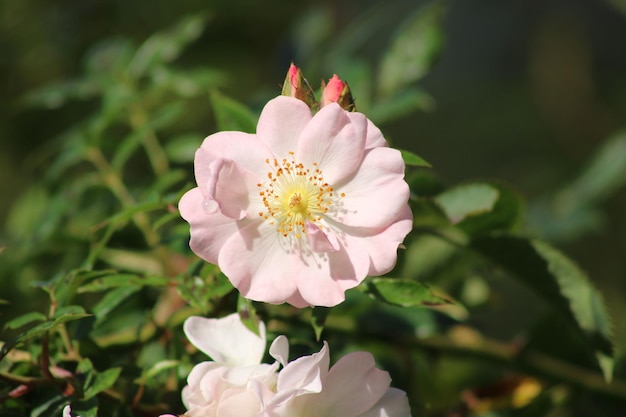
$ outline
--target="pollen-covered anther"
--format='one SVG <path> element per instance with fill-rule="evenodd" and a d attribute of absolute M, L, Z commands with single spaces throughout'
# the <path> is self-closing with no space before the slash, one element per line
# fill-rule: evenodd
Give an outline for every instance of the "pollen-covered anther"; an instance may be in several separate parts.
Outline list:
<path fill-rule="evenodd" d="M 323 217 L 329 214 L 333 205 L 338 201 L 338 196 L 334 192 L 334 188 L 324 181 L 323 173 L 315 161 L 312 168 L 307 168 L 304 164 L 293 159 L 295 152 L 289 152 L 290 158 L 266 160 L 269 170 L 267 174 L 268 180 L 258 193 L 266 210 L 259 215 L 270 222 L 268 223 L 274 225 L 273 219 L 277 220 L 277 232 L 284 237 L 292 236 L 299 240 L 306 231 L 307 222 L 315 223 L 321 229 Z M 343 192 L 341 197 L 346 196 Z"/>

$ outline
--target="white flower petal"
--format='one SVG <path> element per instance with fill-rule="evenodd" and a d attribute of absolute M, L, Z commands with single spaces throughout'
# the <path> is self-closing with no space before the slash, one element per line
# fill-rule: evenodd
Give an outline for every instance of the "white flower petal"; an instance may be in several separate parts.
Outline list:
<path fill-rule="evenodd" d="M 288 362 L 289 349 L 289 345 L 287 337 L 283 335 L 279 335 L 272 343 L 269 350 L 270 355 L 280 363 L 284 367 Z"/>
<path fill-rule="evenodd" d="M 265 328 L 264 323 L 260 322 L 259 331 L 261 336 L 257 336 L 244 325 L 237 312 L 220 319 L 211 319 L 194 316 L 188 318 L 184 324 L 184 331 L 188 339 L 200 350 L 217 362 L 232 365 L 246 366 L 260 364 L 265 348 Z"/>

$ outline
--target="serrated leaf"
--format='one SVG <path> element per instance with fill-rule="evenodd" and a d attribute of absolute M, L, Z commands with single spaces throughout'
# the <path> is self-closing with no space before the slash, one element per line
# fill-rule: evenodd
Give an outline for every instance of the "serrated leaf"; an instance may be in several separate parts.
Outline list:
<path fill-rule="evenodd" d="M 468 217 L 491 211 L 494 207 L 499 197 L 499 192 L 497 188 L 488 184 L 482 183 L 470 183 L 460 185 L 447 190 L 435 197 L 435 201 L 443 210 L 452 223 L 458 223 Z"/>
<path fill-rule="evenodd" d="M 429 163 L 419 156 L 409 151 L 400 149 L 401 154 L 404 161 L 406 165 L 410 166 L 423 167 L 432 167 Z"/>
<path fill-rule="evenodd" d="M 94 376 L 92 384 L 85 390 L 84 397 L 85 400 L 92 398 L 99 393 L 111 387 L 115 383 L 118 378 L 122 368 L 119 367 L 107 369 L 105 372 L 98 373 Z"/>
<path fill-rule="evenodd" d="M 541 296 L 556 310 L 568 317 L 577 327 L 588 343 L 591 350 L 596 356 L 606 379 L 610 379 L 612 370 L 613 346 L 611 320 L 601 295 L 590 282 L 587 276 L 575 263 L 549 244 L 538 240 L 504 236 L 502 237 L 483 237 L 472 242 L 471 246 L 507 269 L 533 290 Z"/>
<path fill-rule="evenodd" d="M 244 105 L 232 99 L 225 96 L 216 90 L 211 90 L 210 97 L 215 116 L 218 129 L 222 131 L 241 131 L 249 133 L 253 133 L 256 129 L 257 117 Z"/>
<path fill-rule="evenodd" d="M 374 278 L 368 284 L 368 291 L 377 298 L 382 300 L 390 304 L 404 307 L 437 306 L 454 303 L 450 300 L 442 297 L 432 292 L 430 288 L 424 284 L 413 280 L 389 278 Z"/>

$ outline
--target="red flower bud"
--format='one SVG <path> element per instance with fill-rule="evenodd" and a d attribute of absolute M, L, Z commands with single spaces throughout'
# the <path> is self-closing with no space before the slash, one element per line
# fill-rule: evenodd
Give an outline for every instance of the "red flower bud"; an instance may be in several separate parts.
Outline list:
<path fill-rule="evenodd" d="M 294 97 L 303 101 L 311 108 L 315 107 L 317 103 L 316 102 L 315 95 L 307 80 L 302 75 L 302 71 L 292 63 L 290 66 L 282 88 L 282 95 Z"/>
<path fill-rule="evenodd" d="M 355 103 L 350 91 L 348 84 L 340 79 L 335 73 L 326 85 L 322 80 L 323 95 L 321 104 L 322 108 L 323 106 L 336 101 L 344 110 L 351 111 L 355 111 L 356 109 Z"/>

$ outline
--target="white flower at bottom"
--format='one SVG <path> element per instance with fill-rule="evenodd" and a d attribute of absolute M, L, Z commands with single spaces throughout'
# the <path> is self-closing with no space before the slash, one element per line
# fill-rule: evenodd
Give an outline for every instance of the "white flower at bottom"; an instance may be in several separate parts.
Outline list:
<path fill-rule="evenodd" d="M 79 416 L 72 416 L 71 411 L 71 407 L 68 403 L 63 409 L 62 414 L 63 412 L 63 417 L 81 417 Z"/>
<path fill-rule="evenodd" d="M 410 413 L 407 397 L 403 391 L 389 387 L 390 377 L 388 373 L 376 368 L 373 356 L 366 352 L 354 352 L 345 356 L 329 369 L 330 359 L 326 341 L 319 352 L 287 362 L 289 346 L 286 336 L 278 336 L 271 345 L 269 353 L 277 361 L 272 365 L 260 363 L 259 346 L 265 346 L 265 331 L 262 322 L 260 326 L 261 337 L 256 335 L 245 327 L 236 313 L 221 319 L 189 318 L 185 324 L 185 331 L 189 339 L 202 351 L 212 351 L 212 357 L 222 359 L 232 353 L 230 347 L 238 346 L 239 354 L 230 357 L 230 362 L 210 361 L 200 363 L 194 367 L 188 378 L 188 384 L 183 390 L 183 401 L 188 410 L 185 415 L 191 417 L 408 417 Z M 253 358 L 258 361 L 250 363 Z M 246 352 L 241 354 L 245 346 Z"/>

